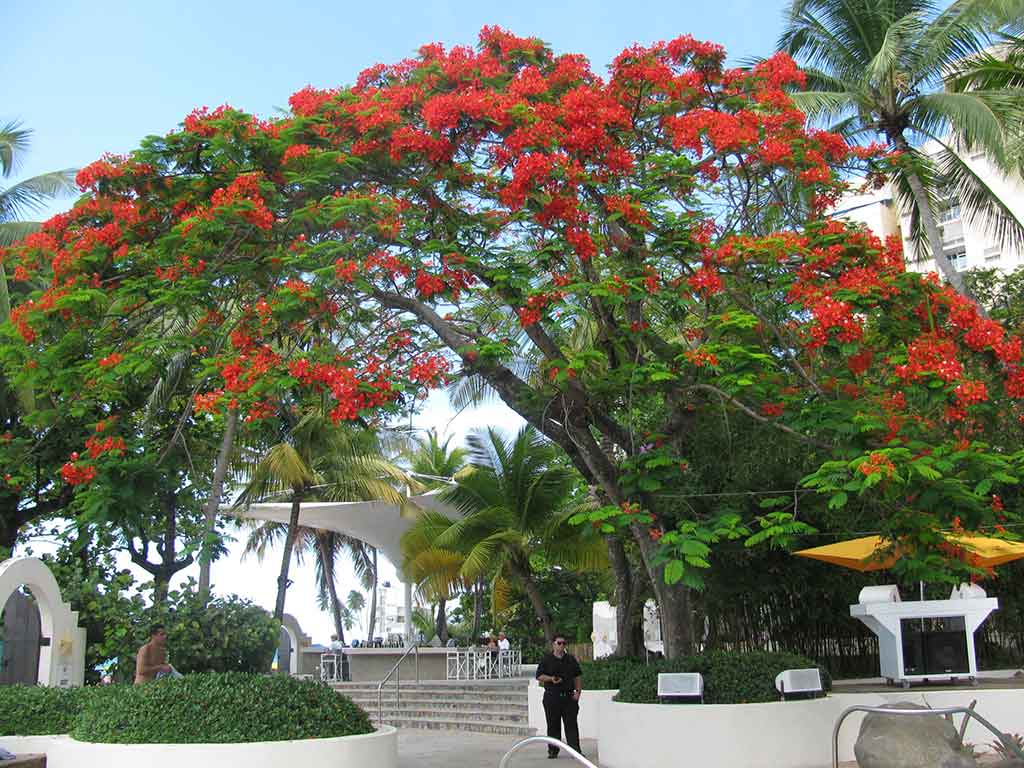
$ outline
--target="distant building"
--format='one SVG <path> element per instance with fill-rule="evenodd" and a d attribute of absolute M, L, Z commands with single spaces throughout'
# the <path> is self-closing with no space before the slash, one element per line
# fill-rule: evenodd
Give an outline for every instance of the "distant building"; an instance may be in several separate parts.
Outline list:
<path fill-rule="evenodd" d="M 397 582 L 393 585 L 390 581 L 382 581 L 378 587 L 377 626 L 374 635 L 388 640 L 390 636 L 398 635 L 404 637 L 406 630 L 406 621 L 404 601 L 404 585 Z"/>
<path fill-rule="evenodd" d="M 1011 271 L 1024 264 L 1024 252 L 1018 249 L 1002 247 L 985 229 L 983 221 L 969 221 L 962 214 L 959 200 L 951 197 L 946 199 L 937 213 L 946 256 L 958 272 L 976 268 L 994 268 L 1006 271 Z M 900 210 L 889 184 L 876 191 L 861 192 L 854 189 L 840 200 L 832 215 L 865 225 L 881 238 L 897 233 L 902 237 L 908 268 L 920 272 L 937 271 L 933 259 L 917 260 L 910 238 L 910 212 Z M 972 153 L 964 158 L 969 167 L 988 183 L 1020 220 L 1024 222 L 1024 181 L 1019 177 L 1006 178 L 990 164 L 983 153 Z"/>

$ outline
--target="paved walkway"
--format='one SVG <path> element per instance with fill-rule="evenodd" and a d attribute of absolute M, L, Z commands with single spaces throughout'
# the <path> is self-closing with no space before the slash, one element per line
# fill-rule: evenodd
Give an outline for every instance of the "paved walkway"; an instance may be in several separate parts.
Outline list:
<path fill-rule="evenodd" d="M 496 768 L 504 754 L 524 737 L 448 730 L 418 729 L 398 729 L 398 768 Z M 557 761 L 549 761 L 546 757 L 546 745 L 539 743 L 525 746 L 510 759 L 509 768 L 582 768 L 580 764 L 563 753 Z M 597 740 L 583 739 L 581 744 L 584 755 L 598 765 Z"/>

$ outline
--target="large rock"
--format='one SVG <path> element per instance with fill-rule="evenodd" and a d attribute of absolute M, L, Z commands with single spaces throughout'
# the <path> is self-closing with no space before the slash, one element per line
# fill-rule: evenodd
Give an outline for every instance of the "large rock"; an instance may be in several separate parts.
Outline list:
<path fill-rule="evenodd" d="M 977 764 L 972 755 L 963 749 L 957 730 L 951 722 L 941 715 L 888 715 L 877 713 L 868 713 L 863 720 L 854 749 L 859 768 L 976 768 Z M 904 702 L 886 705 L 887 709 L 928 709 L 914 703 Z"/>

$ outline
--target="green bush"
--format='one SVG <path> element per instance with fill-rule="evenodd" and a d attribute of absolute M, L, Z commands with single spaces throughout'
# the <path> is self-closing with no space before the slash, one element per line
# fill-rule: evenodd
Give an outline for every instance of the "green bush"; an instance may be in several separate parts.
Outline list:
<path fill-rule="evenodd" d="M 584 688 L 588 690 L 612 690 L 620 688 L 621 682 L 629 672 L 644 664 L 643 660 L 632 657 L 618 658 L 613 658 L 600 659 L 581 663 L 583 682 Z"/>
<path fill-rule="evenodd" d="M 89 696 L 71 731 L 72 737 L 84 741 L 114 743 L 233 743 L 321 738 L 371 733 L 374 729 L 366 713 L 349 699 L 324 685 L 280 675 L 262 675 L 239 673 L 202 673 L 135 686 L 107 686 L 99 695 Z"/>
<path fill-rule="evenodd" d="M 0 687 L 0 735 L 17 736 L 64 734 L 69 732 L 86 699 L 94 692 L 95 688 L 59 688 L 40 686 L 9 685 Z"/>
<path fill-rule="evenodd" d="M 816 667 L 814 662 L 798 654 L 756 651 L 743 653 L 716 651 L 709 653 L 656 662 L 649 665 L 639 665 L 627 671 L 621 682 L 616 700 L 621 702 L 642 703 L 657 703 L 657 677 L 660 672 L 699 672 L 704 678 L 704 702 L 711 704 L 732 704 L 776 701 L 780 697 L 774 686 L 775 675 L 786 669 Z M 831 681 L 827 672 L 822 670 L 822 680 L 827 691 L 831 686 Z"/>
<path fill-rule="evenodd" d="M 167 645 L 170 662 L 181 672 L 268 672 L 280 638 L 280 624 L 264 609 L 234 595 L 224 598 L 215 598 L 205 605 L 194 591 L 185 590 L 162 612 L 152 608 L 136 639 L 140 645 L 148 640 L 149 625 L 155 620 L 165 622 L 168 635 Z M 135 656 L 133 648 L 131 663 L 133 669 Z"/>

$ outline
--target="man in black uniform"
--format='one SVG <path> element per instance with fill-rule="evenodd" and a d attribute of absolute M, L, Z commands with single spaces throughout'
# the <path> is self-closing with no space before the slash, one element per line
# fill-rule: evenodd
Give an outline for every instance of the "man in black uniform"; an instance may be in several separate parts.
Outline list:
<path fill-rule="evenodd" d="M 565 736 L 565 743 L 580 753 L 579 733 L 577 721 L 582 685 L 582 672 L 578 661 L 566 651 L 566 639 L 564 635 L 556 633 L 553 639 L 553 652 L 545 655 L 537 667 L 536 677 L 545 689 L 543 700 L 547 724 L 547 736 L 562 740 L 562 723 L 564 720 Z M 548 745 L 548 759 L 558 758 L 559 749 L 552 745 Z"/>

